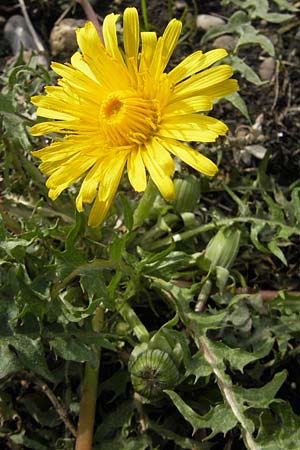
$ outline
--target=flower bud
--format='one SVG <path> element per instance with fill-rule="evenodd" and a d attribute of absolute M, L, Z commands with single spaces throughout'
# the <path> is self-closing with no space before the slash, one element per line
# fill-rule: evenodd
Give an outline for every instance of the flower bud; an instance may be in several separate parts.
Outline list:
<path fill-rule="evenodd" d="M 196 178 L 192 176 L 188 176 L 187 178 L 183 179 L 175 179 L 174 182 L 176 194 L 176 197 L 173 202 L 174 209 L 179 213 L 187 212 L 189 211 L 193 211 L 199 199 L 200 195 L 200 183 Z"/>
<path fill-rule="evenodd" d="M 208 259 L 213 267 L 222 267 L 226 269 L 229 269 L 233 263 L 237 255 L 239 249 L 241 233 L 240 230 L 230 228 L 222 227 L 210 241 L 207 246 L 205 252 L 205 258 Z"/>

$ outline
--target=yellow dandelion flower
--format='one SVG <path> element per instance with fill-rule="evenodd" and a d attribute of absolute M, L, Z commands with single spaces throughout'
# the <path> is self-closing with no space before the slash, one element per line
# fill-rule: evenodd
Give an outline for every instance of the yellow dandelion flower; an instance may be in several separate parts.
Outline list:
<path fill-rule="evenodd" d="M 77 210 L 82 211 L 84 203 L 93 203 L 89 217 L 89 225 L 96 226 L 104 219 L 116 192 L 123 172 L 126 165 L 129 180 L 134 190 L 140 192 L 145 190 L 147 183 L 147 172 L 165 199 L 174 199 L 175 192 L 171 177 L 174 171 L 173 155 L 178 157 L 193 168 L 209 176 L 213 176 L 217 170 L 216 164 L 183 142 L 191 141 L 210 142 L 227 132 L 227 126 L 219 120 L 199 113 L 211 110 L 215 99 L 236 91 L 238 86 L 236 80 L 229 79 L 232 75 L 231 67 L 225 64 L 214 67 L 209 67 L 227 55 L 224 49 L 216 49 L 204 53 L 197 51 L 188 56 L 169 72 L 164 72 L 180 35 L 182 23 L 174 18 L 169 22 L 162 36 L 158 38 L 155 32 L 140 32 L 138 14 L 136 8 L 126 8 L 123 17 L 123 30 L 124 52 L 118 45 L 116 30 L 117 14 L 110 14 L 104 18 L 103 28 L 104 46 L 91 22 L 77 30 L 77 39 L 80 50 L 73 55 L 70 64 L 52 63 L 52 68 L 60 77 L 56 86 L 46 86 L 46 95 L 33 97 L 31 102 L 37 106 L 37 115 L 52 120 L 34 125 L 30 130 L 32 135 L 41 135 L 52 132 L 64 134 L 63 139 L 55 141 L 45 148 L 33 152 L 41 161 L 40 170 L 48 176 L 47 184 L 50 198 L 54 200 L 75 181 L 83 179 L 76 201 Z"/>

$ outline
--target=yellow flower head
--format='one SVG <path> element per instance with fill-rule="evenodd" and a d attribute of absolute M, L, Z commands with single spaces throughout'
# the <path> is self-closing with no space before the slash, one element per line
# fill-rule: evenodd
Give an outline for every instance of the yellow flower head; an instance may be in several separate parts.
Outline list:
<path fill-rule="evenodd" d="M 60 193 L 78 179 L 82 179 L 81 187 L 76 200 L 77 211 L 82 211 L 84 203 L 93 203 L 89 218 L 89 225 L 96 226 L 104 219 L 118 187 L 125 165 L 129 180 L 134 190 L 140 192 L 145 190 L 147 182 L 146 170 L 164 198 L 168 200 L 174 198 L 174 187 L 171 177 L 175 169 L 171 154 L 178 157 L 195 169 L 211 177 L 218 171 L 215 163 L 183 143 L 190 141 L 211 142 L 227 132 L 227 127 L 221 121 L 198 113 L 212 109 L 213 100 L 235 91 L 238 87 L 236 80 L 230 79 L 233 71 L 228 64 L 209 68 L 212 64 L 226 56 L 226 50 L 218 49 L 203 53 L 197 50 L 168 72 L 164 72 L 178 40 L 182 25 L 180 21 L 174 19 L 169 22 L 162 36 L 157 39 L 155 32 L 140 32 L 138 14 L 136 8 L 126 8 L 123 17 L 123 29 L 124 51 L 119 47 L 116 32 L 116 23 L 120 15 L 111 13 L 105 17 L 103 25 L 104 46 L 91 22 L 77 30 L 77 41 L 81 52 L 76 52 L 71 59 L 71 64 L 52 63 L 52 69 L 61 77 L 55 86 L 46 86 L 46 96 L 32 97 L 32 103 L 37 105 L 37 115 L 53 120 L 34 125 L 30 130 L 33 136 L 51 132 L 64 134 L 63 139 L 32 153 L 41 159 L 40 170 L 48 176 L 47 185 L 51 199 L 56 199 Z"/>

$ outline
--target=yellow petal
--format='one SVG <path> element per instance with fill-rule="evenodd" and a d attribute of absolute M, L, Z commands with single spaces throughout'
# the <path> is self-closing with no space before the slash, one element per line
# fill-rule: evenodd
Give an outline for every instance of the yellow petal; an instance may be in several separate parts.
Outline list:
<path fill-rule="evenodd" d="M 149 71 L 153 78 L 156 83 L 158 79 L 159 79 L 163 71 L 163 67 L 165 66 L 162 54 L 163 54 L 164 42 L 162 37 L 160 37 L 157 42 L 157 44 L 150 64 Z"/>
<path fill-rule="evenodd" d="M 62 120 L 74 120 L 74 116 L 65 112 L 61 110 L 60 112 L 58 109 L 58 105 L 55 105 L 53 109 L 38 107 L 36 111 L 36 115 L 41 117 L 53 119 Z M 51 107 L 51 101 L 47 104 Z"/>
<path fill-rule="evenodd" d="M 182 22 L 176 19 L 172 19 L 168 24 L 163 34 L 163 38 L 164 44 L 163 49 L 163 53 L 162 53 L 164 65 L 162 68 L 163 71 L 164 69 L 168 63 L 171 56 L 175 48 L 182 29 Z"/>
<path fill-rule="evenodd" d="M 204 95 L 200 96 L 195 96 L 181 100 L 169 103 L 163 110 L 163 117 L 170 115 L 180 115 L 199 112 L 203 111 L 207 111 L 211 110 L 213 106 L 212 102 L 211 97 Z"/>
<path fill-rule="evenodd" d="M 173 69 L 168 73 L 168 77 L 170 80 L 170 82 L 175 84 L 188 77 L 205 69 L 210 66 L 217 61 L 223 58 L 227 55 L 227 51 L 223 49 L 215 49 L 210 51 L 203 54 L 202 51 L 197 51 L 187 57 Z"/>
<path fill-rule="evenodd" d="M 94 200 L 99 183 L 101 179 L 101 172 L 103 169 L 103 165 L 102 161 L 99 161 L 90 169 L 83 181 L 78 195 L 76 199 L 76 208 L 80 213 L 83 209 L 83 203 L 90 203 Z"/>
<path fill-rule="evenodd" d="M 109 197 L 106 201 L 101 201 L 96 197 L 90 212 L 88 221 L 88 225 L 95 228 L 101 224 L 107 214 L 108 211 L 111 205 L 115 191 L 114 194 Z"/>
<path fill-rule="evenodd" d="M 154 55 L 157 43 L 157 36 L 155 32 L 141 32 L 142 49 L 141 54 L 140 68 L 138 69 L 141 71 L 145 70 L 150 66 L 153 56 Z"/>
<path fill-rule="evenodd" d="M 34 125 L 29 129 L 30 133 L 34 136 L 38 136 L 50 133 L 52 132 L 63 133 L 62 128 L 59 122 L 55 122 L 49 121 L 50 122 L 46 122 L 38 123 Z"/>
<path fill-rule="evenodd" d="M 161 124 L 157 133 L 160 136 L 186 141 L 212 142 L 216 140 L 219 135 L 224 135 L 228 129 L 224 123 L 211 117 L 195 114 L 191 115 L 179 116 L 172 117 L 174 116 L 167 117 Z"/>
<path fill-rule="evenodd" d="M 145 148 L 142 152 L 142 157 L 145 165 L 149 173 L 151 178 L 156 185 L 162 195 L 166 200 L 172 200 L 175 196 L 175 192 L 174 185 L 167 171 L 167 174 L 158 163 L 156 159 L 156 153 L 153 144 L 145 143 Z"/>
<path fill-rule="evenodd" d="M 114 89 L 121 89 L 125 88 L 129 85 L 130 81 L 129 75 L 124 63 L 110 55 L 104 47 L 101 47 L 98 51 L 91 54 L 81 54 L 77 52 L 71 57 L 71 62 L 73 66 L 87 77 L 100 84 L 102 88 L 111 90 Z"/>
<path fill-rule="evenodd" d="M 155 137 L 149 141 L 148 148 L 151 148 L 152 157 L 157 163 L 161 168 L 165 174 L 169 176 L 174 174 L 175 169 L 174 162 L 168 151 L 161 145 L 160 141 L 161 140 L 156 137 Z"/>
<path fill-rule="evenodd" d="M 123 155 L 119 155 L 112 160 L 112 164 L 116 169 L 109 174 L 110 178 L 109 183 L 101 183 L 98 190 L 98 194 L 96 197 L 90 213 L 89 218 L 88 224 L 93 227 L 97 226 L 102 222 L 106 215 L 109 209 L 121 179 L 123 171 L 127 156 L 125 152 L 123 152 Z M 104 175 L 108 177 L 108 174 Z"/>
<path fill-rule="evenodd" d="M 53 189 L 49 189 L 48 195 L 51 200 L 55 201 L 58 197 L 63 191 L 64 190 L 70 185 L 67 182 Z"/>
<path fill-rule="evenodd" d="M 105 17 L 103 24 L 103 35 L 105 46 L 107 50 L 113 57 L 117 59 L 122 63 L 124 63 L 124 61 L 118 45 L 116 30 L 116 23 L 120 15 L 112 13 Z"/>
<path fill-rule="evenodd" d="M 176 19 L 172 19 L 167 26 L 163 34 L 163 36 L 158 39 L 149 69 L 154 79 L 158 79 L 168 63 L 171 56 L 173 52 L 179 37 L 182 27 L 182 23 Z"/>
<path fill-rule="evenodd" d="M 73 145 L 67 146 L 64 140 L 60 142 L 53 142 L 48 146 L 36 151 L 31 151 L 32 155 L 44 161 L 60 161 L 70 157 L 77 152 L 76 147 L 75 149 Z"/>
<path fill-rule="evenodd" d="M 64 64 L 52 62 L 51 67 L 57 74 L 65 78 L 62 80 L 58 80 L 58 84 L 59 84 L 65 88 L 65 86 L 69 86 L 73 87 L 73 96 L 74 94 L 74 88 L 76 88 L 76 92 L 80 93 L 83 92 L 90 92 L 96 90 L 102 93 L 104 87 L 100 85 L 98 81 L 94 75 L 90 70 L 85 72 L 76 69 L 68 64 Z M 73 61 L 77 61 L 75 55 L 79 55 L 81 60 L 81 55 L 77 53 L 72 57 Z"/>
<path fill-rule="evenodd" d="M 123 17 L 123 31 L 124 47 L 127 60 L 132 57 L 136 63 L 137 61 L 139 46 L 139 19 L 137 10 L 133 7 L 125 9 Z"/>
<path fill-rule="evenodd" d="M 222 66 L 213 67 L 193 76 L 183 81 L 175 86 L 174 91 L 174 95 L 178 96 L 178 97 L 185 94 L 189 94 L 193 93 L 197 90 L 203 90 L 226 80 L 232 76 L 232 68 L 228 65 L 220 65 Z"/>
<path fill-rule="evenodd" d="M 111 195 L 112 189 L 117 189 L 119 182 L 123 172 L 124 168 L 128 155 L 128 151 L 122 151 L 124 152 L 119 152 L 112 156 L 108 156 L 103 162 L 103 169 L 101 181 L 98 192 L 98 200 L 104 202 Z"/>
<path fill-rule="evenodd" d="M 33 97 L 31 102 L 38 107 L 36 114 L 43 117 L 61 120 L 67 120 L 80 119 L 84 121 L 88 118 L 90 124 L 97 125 L 99 109 L 100 105 L 83 99 L 80 100 L 69 97 L 65 95 L 50 94 L 45 96 Z"/>
<path fill-rule="evenodd" d="M 80 28 L 79 27 L 76 31 L 77 43 L 83 54 L 92 57 L 96 54 L 102 53 L 103 46 L 94 25 L 90 22 L 87 22 L 84 27 Z"/>
<path fill-rule="evenodd" d="M 209 159 L 200 153 L 193 149 L 175 140 L 167 139 L 169 140 L 163 140 L 162 143 L 167 149 L 177 157 L 196 170 L 206 175 L 210 176 L 214 176 L 218 169 L 216 165 Z"/>
<path fill-rule="evenodd" d="M 79 179 L 96 161 L 88 158 L 84 161 L 81 155 L 76 155 L 68 160 L 67 163 L 61 166 L 58 166 L 58 169 L 52 174 L 51 174 L 46 183 L 46 186 L 51 189 L 58 187 L 65 184 L 68 185 L 72 184 L 75 180 Z M 41 163 L 41 170 L 43 166 Z"/>
<path fill-rule="evenodd" d="M 220 98 L 232 93 L 238 90 L 239 86 L 237 80 L 231 79 L 230 79 L 214 85 L 205 89 L 201 90 L 198 91 L 199 95 L 203 95 L 202 94 L 210 96 L 213 99 Z"/>
<path fill-rule="evenodd" d="M 128 156 L 127 165 L 127 171 L 129 180 L 135 191 L 140 192 L 144 191 L 147 183 L 144 163 L 142 158 L 140 148 L 131 151 Z"/>
<path fill-rule="evenodd" d="M 78 52 L 76 52 L 72 55 L 71 59 L 71 63 L 74 68 L 84 74 L 87 78 L 92 80 L 97 83 L 99 82 L 94 72 L 93 71 L 93 64 L 89 63 L 89 64 L 84 60 L 83 55 Z M 85 59 L 88 59 L 87 55 Z"/>
<path fill-rule="evenodd" d="M 66 133 L 71 134 L 79 132 L 80 133 L 86 132 L 90 133 L 94 133 L 99 135 L 99 129 L 91 124 L 87 123 L 85 124 L 79 121 L 74 119 L 75 120 L 65 121 L 66 120 L 56 121 L 43 122 L 36 124 L 30 128 L 30 132 L 33 136 L 37 136 L 45 134 L 53 133 L 66 134 Z"/>

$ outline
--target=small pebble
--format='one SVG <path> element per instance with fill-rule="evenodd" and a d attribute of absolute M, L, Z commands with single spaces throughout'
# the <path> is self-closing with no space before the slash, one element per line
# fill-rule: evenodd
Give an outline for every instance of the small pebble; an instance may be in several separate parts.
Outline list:
<path fill-rule="evenodd" d="M 81 19 L 65 18 L 55 25 L 51 31 L 49 40 L 50 44 L 51 54 L 56 60 L 60 61 L 64 61 L 68 59 L 75 53 L 78 48 L 75 31 L 78 28 L 83 26 L 87 22 Z"/>
<path fill-rule="evenodd" d="M 245 146 L 245 150 L 252 155 L 258 159 L 263 159 L 267 151 L 267 150 L 264 146 L 255 144 L 253 145 L 251 145 Z"/>
<path fill-rule="evenodd" d="M 35 49 L 36 47 L 35 43 L 27 27 L 25 19 L 20 15 L 14 15 L 9 18 L 4 27 L 4 35 L 7 40 L 10 44 L 13 54 L 16 55 L 18 54 L 22 45 L 24 49 Z"/>
<path fill-rule="evenodd" d="M 4 35 L 5 39 L 9 42 L 13 55 L 16 56 L 19 54 L 21 47 L 23 48 L 24 52 L 24 58 L 30 59 L 31 50 L 37 51 L 44 47 L 41 39 L 36 32 L 36 42 L 33 38 L 27 26 L 27 24 L 23 16 L 19 15 L 12 15 L 7 21 L 4 26 Z M 48 66 L 48 62 L 46 53 L 39 51 L 39 54 L 35 56 L 36 62 L 41 65 Z"/>
<path fill-rule="evenodd" d="M 258 71 L 260 78 L 264 81 L 270 81 L 273 77 L 275 73 L 276 67 L 276 62 L 274 58 L 272 57 L 266 57 L 262 62 L 259 67 Z"/>
<path fill-rule="evenodd" d="M 188 7 L 187 3 L 183 0 L 178 0 L 176 1 L 175 1 L 174 5 L 174 9 L 177 10 L 182 10 Z"/>
<path fill-rule="evenodd" d="M 227 50 L 230 50 L 234 48 L 236 44 L 236 38 L 230 35 L 225 35 L 225 34 L 219 37 L 214 40 L 212 46 L 215 48 L 223 48 Z"/>
<path fill-rule="evenodd" d="M 225 21 L 219 17 L 214 16 L 205 14 L 199 14 L 201 15 L 197 15 L 196 22 L 196 26 L 201 29 L 205 31 L 206 31 L 215 26 L 221 25 L 225 24 Z"/>

